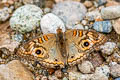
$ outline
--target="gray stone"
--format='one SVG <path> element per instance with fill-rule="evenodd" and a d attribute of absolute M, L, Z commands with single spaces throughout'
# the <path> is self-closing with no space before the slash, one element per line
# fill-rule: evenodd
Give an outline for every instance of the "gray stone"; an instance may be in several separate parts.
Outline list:
<path fill-rule="evenodd" d="M 66 25 L 66 27 L 73 26 L 74 28 L 74 25 L 78 22 L 79 22 L 84 18 L 87 11 L 85 7 L 82 3 L 74 1 L 62 1 L 64 2 L 60 2 L 56 4 L 53 8 L 52 13 L 56 14 L 56 15 L 62 19 Z"/>
<path fill-rule="evenodd" d="M 93 25 L 93 29 L 97 30 L 95 31 L 106 33 L 110 33 L 112 30 L 112 25 L 110 21 L 96 21 Z"/>
<path fill-rule="evenodd" d="M 92 21 L 96 19 L 101 17 L 101 15 L 99 11 L 97 10 L 96 10 L 86 13 L 86 19 L 89 19 L 87 20 Z"/>
<path fill-rule="evenodd" d="M 117 45 L 115 44 L 117 43 L 111 42 L 106 42 L 105 44 L 100 46 L 100 48 L 103 54 L 107 55 L 111 55 L 114 51 Z"/>
<path fill-rule="evenodd" d="M 91 62 L 87 61 L 83 61 L 85 62 L 81 62 L 83 63 L 78 65 L 79 70 L 83 73 L 92 73 L 94 70 L 94 68 Z"/>
<path fill-rule="evenodd" d="M 65 32 L 65 28 L 64 24 L 60 18 L 55 15 L 51 13 L 49 13 L 45 15 L 42 17 L 40 24 L 41 22 L 41 27 L 42 31 L 44 34 L 49 33 L 58 33 L 55 31 L 59 28 L 62 29 L 63 32 Z"/>
<path fill-rule="evenodd" d="M 119 19 L 112 21 L 114 30 L 116 31 L 116 33 L 120 35 L 120 17 Z"/>
<path fill-rule="evenodd" d="M 109 6 L 111 7 L 102 8 L 101 10 L 101 14 L 103 19 L 112 19 L 119 18 L 120 16 L 120 6 Z"/>
<path fill-rule="evenodd" d="M 9 12 L 5 9 L 4 8 L 0 10 L 0 22 L 5 21 L 10 17 Z"/>
<path fill-rule="evenodd" d="M 115 64 L 115 65 L 110 66 L 110 72 L 113 77 L 120 77 L 120 65 L 119 64 Z"/>
<path fill-rule="evenodd" d="M 16 10 L 13 14 L 10 20 L 10 26 L 12 29 L 20 32 L 23 33 L 29 32 L 35 29 L 37 29 L 35 28 L 40 26 L 40 22 L 42 14 L 43 14 L 42 10 L 38 7 L 34 5 L 27 4 L 27 5 L 21 7 Z"/>
<path fill-rule="evenodd" d="M 91 76 L 90 80 L 108 80 L 109 75 L 110 71 L 108 66 L 107 65 L 103 65 L 105 66 L 97 67 L 95 73 Z"/>

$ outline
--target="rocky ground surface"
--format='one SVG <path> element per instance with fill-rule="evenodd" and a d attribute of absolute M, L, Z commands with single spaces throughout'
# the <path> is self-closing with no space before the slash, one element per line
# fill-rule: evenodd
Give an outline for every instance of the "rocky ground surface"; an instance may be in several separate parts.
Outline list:
<path fill-rule="evenodd" d="M 0 0 L 0 65 L 0 80 L 120 80 L 120 0 Z M 15 53 L 20 44 L 25 42 L 29 40 L 42 34 L 52 33 L 56 33 L 56 29 L 60 27 L 64 33 L 66 29 L 80 29 L 87 30 L 91 29 L 104 34 L 108 39 L 108 40 L 105 44 L 100 46 L 100 52 L 92 52 L 88 58 L 88 59 L 84 61 L 76 66 L 69 69 L 66 69 L 58 70 L 42 68 L 40 65 L 34 64 L 35 62 L 29 62 L 33 64 L 34 65 L 30 65 L 28 61 L 21 60 L 17 57 L 19 56 L 14 56 Z"/>

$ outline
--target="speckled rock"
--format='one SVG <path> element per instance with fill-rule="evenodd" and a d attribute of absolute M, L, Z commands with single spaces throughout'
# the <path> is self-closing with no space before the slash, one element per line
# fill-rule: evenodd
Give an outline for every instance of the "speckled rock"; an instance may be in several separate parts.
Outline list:
<path fill-rule="evenodd" d="M 108 80 L 109 75 L 110 71 L 108 66 L 107 65 L 103 65 L 105 66 L 97 67 L 95 72 L 90 79 L 93 80 Z"/>
<path fill-rule="evenodd" d="M 23 6 L 17 9 L 13 14 L 10 20 L 10 26 L 12 29 L 20 32 L 23 33 L 29 32 L 35 29 L 37 29 L 35 28 L 40 26 L 40 22 L 42 14 L 43 13 L 41 9 L 38 7 L 37 6 L 28 4 L 28 5 Z"/>
<path fill-rule="evenodd" d="M 87 61 L 83 61 L 85 62 L 81 62 L 83 63 L 78 65 L 79 70 L 83 73 L 92 73 L 94 70 L 94 68 L 91 62 Z"/>
<path fill-rule="evenodd" d="M 120 18 L 114 21 L 112 21 L 113 23 L 113 27 L 117 34 L 120 34 Z"/>
<path fill-rule="evenodd" d="M 113 77 L 120 77 L 120 64 L 117 64 L 110 66 L 110 72 Z"/>
<path fill-rule="evenodd" d="M 64 24 L 60 18 L 55 15 L 51 13 L 47 13 L 49 14 L 44 15 L 41 20 L 41 27 L 42 31 L 44 34 L 49 33 L 56 33 L 56 30 L 59 28 L 61 28 L 63 32 L 65 32 L 65 28 Z"/>
<path fill-rule="evenodd" d="M 67 79 L 69 78 L 65 77 L 61 80 L 69 80 Z"/>
<path fill-rule="evenodd" d="M 88 12 L 86 15 L 86 19 L 89 19 L 87 20 L 92 21 L 98 18 L 101 18 L 101 15 L 99 11 L 97 10 L 93 10 L 95 11 Z"/>
<path fill-rule="evenodd" d="M 103 19 L 110 19 L 119 18 L 120 16 L 120 6 L 109 6 L 111 7 L 102 8 L 101 10 L 101 14 Z"/>
<path fill-rule="evenodd" d="M 6 8 L 2 9 L 0 9 L 0 22 L 5 21 L 10 17 L 10 15 L 8 11 L 7 12 Z"/>
<path fill-rule="evenodd" d="M 116 43 L 112 42 L 106 42 L 105 44 L 100 46 L 100 48 L 103 54 L 110 55 L 113 53 L 116 47 Z"/>
<path fill-rule="evenodd" d="M 56 15 L 62 19 L 66 25 L 67 29 L 68 28 L 70 27 L 71 28 L 70 26 L 74 27 L 74 26 L 76 23 L 81 21 L 85 16 L 86 11 L 87 11 L 85 7 L 82 3 L 75 1 L 62 1 L 64 2 L 57 3 L 53 8 L 52 13 L 56 14 Z"/>
<path fill-rule="evenodd" d="M 1 74 L 4 79 L 5 80 L 34 80 L 34 77 L 32 73 L 26 69 L 24 65 L 19 61 L 18 60 L 14 60 L 5 65 L 3 64 L 4 65 L 0 65 L 0 76 Z"/>
<path fill-rule="evenodd" d="M 96 21 L 93 25 L 93 29 L 97 30 L 95 31 L 106 33 L 110 33 L 112 30 L 112 25 L 110 21 Z"/>
<path fill-rule="evenodd" d="M 21 34 L 16 34 L 12 36 L 12 39 L 18 42 L 21 42 L 23 39 L 23 35 Z"/>

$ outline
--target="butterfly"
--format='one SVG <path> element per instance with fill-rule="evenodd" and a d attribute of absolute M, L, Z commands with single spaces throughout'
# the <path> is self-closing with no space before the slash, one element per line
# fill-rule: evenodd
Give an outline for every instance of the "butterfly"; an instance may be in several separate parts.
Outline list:
<path fill-rule="evenodd" d="M 68 66 L 73 66 L 77 64 L 80 64 L 83 60 L 87 58 L 91 52 L 95 50 L 97 47 L 106 42 L 107 39 L 106 36 L 101 33 L 91 30 L 72 29 L 67 30 L 64 32 L 63 33 L 61 29 L 58 29 L 56 34 L 52 33 L 42 35 L 41 37 L 35 38 L 27 42 L 23 45 L 17 50 L 17 55 L 28 60 L 38 61 L 41 65 L 45 67 L 52 68 L 58 67 L 63 68 L 67 65 Z"/>

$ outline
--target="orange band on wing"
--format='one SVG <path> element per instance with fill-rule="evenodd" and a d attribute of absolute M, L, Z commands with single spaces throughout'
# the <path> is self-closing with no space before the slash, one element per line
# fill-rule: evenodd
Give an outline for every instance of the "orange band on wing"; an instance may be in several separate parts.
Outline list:
<path fill-rule="evenodd" d="M 83 31 L 79 31 L 79 36 L 82 37 L 83 35 Z"/>
<path fill-rule="evenodd" d="M 48 38 L 45 34 L 43 37 L 45 41 L 48 41 Z"/>
<path fill-rule="evenodd" d="M 73 32 L 73 36 L 76 36 L 77 35 L 77 31 L 75 29 Z"/>
<path fill-rule="evenodd" d="M 39 43 L 43 43 L 43 42 L 42 38 L 39 38 Z"/>

